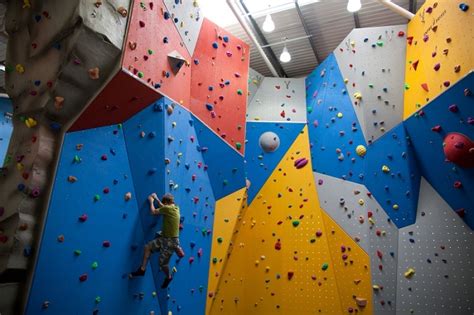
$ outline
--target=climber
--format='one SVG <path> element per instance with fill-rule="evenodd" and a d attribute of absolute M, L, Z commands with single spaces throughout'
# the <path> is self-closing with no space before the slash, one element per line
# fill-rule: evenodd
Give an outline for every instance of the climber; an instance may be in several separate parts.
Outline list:
<path fill-rule="evenodd" d="M 142 264 L 137 270 L 129 275 L 130 278 L 141 276 L 145 274 L 147 263 L 151 254 L 160 251 L 159 262 L 160 269 L 165 273 L 166 277 L 161 287 L 163 289 L 167 288 L 172 279 L 172 275 L 169 268 L 169 261 L 174 251 L 180 258 L 184 257 L 184 250 L 180 247 L 179 238 L 180 212 L 179 208 L 174 202 L 174 197 L 170 194 L 165 194 L 160 201 L 155 192 L 148 197 L 148 199 L 150 206 L 150 211 L 152 215 L 163 215 L 163 220 L 162 231 L 158 232 L 155 239 L 146 244 L 144 248 L 144 252 Z M 155 200 L 160 208 L 155 208 Z"/>

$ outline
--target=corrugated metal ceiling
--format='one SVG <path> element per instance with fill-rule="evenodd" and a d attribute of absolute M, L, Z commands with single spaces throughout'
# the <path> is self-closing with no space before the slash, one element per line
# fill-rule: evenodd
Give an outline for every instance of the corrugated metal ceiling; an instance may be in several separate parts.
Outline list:
<path fill-rule="evenodd" d="M 287 43 L 287 47 L 293 59 L 288 63 L 280 63 L 288 77 L 299 77 L 306 76 L 318 65 L 317 58 L 322 61 L 328 56 L 356 25 L 354 15 L 346 10 L 347 0 L 319 0 L 321 1 L 299 7 L 304 19 L 311 37 Z M 306 36 L 302 22 L 295 7 L 271 15 L 277 29 L 271 33 L 262 33 L 269 44 L 280 42 L 284 38 L 292 39 Z M 369 27 L 406 24 L 407 20 L 373 0 L 362 0 L 362 7 L 358 14 L 360 27 Z M 251 42 L 240 24 L 225 27 L 229 32 L 247 42 L 251 47 L 250 66 L 257 71 L 266 76 L 272 76 L 265 62 Z M 278 60 L 284 45 L 276 45 L 271 47 Z M 410 0 L 393 0 L 393 2 L 407 9 L 410 5 Z M 255 18 L 256 23 L 261 27 L 265 16 Z M 423 4 L 425 0 L 416 0 L 417 9 Z M 316 50 L 316 57 L 309 41 L 313 41 Z M 255 1 L 259 0 L 245 0 L 244 2 Z"/>

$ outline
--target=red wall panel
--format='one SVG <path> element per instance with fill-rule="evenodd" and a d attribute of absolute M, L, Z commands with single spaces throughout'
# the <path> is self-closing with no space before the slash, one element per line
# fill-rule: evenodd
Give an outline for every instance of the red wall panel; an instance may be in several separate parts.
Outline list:
<path fill-rule="evenodd" d="M 240 153 L 244 152 L 247 91 L 247 84 L 249 64 L 249 48 L 246 43 L 230 34 L 207 19 L 204 20 L 192 60 L 191 101 L 191 111 L 195 115 L 233 147 L 237 149 L 237 143 L 241 143 Z"/>
<path fill-rule="evenodd" d="M 171 16 L 168 15 L 165 5 L 162 0 L 156 1 L 143 2 L 139 1 L 133 1 L 133 7 L 132 14 L 129 24 L 128 35 L 125 44 L 124 54 L 122 62 L 122 66 L 140 79 L 140 80 L 164 95 L 188 108 L 189 104 L 191 76 L 190 56 L 182 41 Z M 174 51 L 178 52 L 189 62 L 183 66 L 178 73 L 174 74 L 168 62 L 168 54 Z M 159 88 L 155 87 L 160 84 Z"/>

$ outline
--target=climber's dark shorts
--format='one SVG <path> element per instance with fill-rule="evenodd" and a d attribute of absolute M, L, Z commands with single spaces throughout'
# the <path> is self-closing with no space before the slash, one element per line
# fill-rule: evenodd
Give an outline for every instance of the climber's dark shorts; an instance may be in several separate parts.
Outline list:
<path fill-rule="evenodd" d="M 170 238 L 159 236 L 147 244 L 151 250 L 152 254 L 158 251 L 160 252 L 159 259 L 159 263 L 160 267 L 168 266 L 171 257 L 173 253 L 177 251 L 180 247 L 179 238 Z"/>

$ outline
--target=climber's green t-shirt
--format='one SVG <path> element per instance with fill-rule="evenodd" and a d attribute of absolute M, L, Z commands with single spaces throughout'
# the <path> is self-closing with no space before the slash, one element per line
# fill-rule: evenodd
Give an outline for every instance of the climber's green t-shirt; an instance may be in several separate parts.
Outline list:
<path fill-rule="evenodd" d="M 165 205 L 159 209 L 159 214 L 163 216 L 163 220 L 162 233 L 163 237 L 169 237 L 167 238 L 175 237 L 179 237 L 180 212 L 179 207 L 175 205 Z"/>

